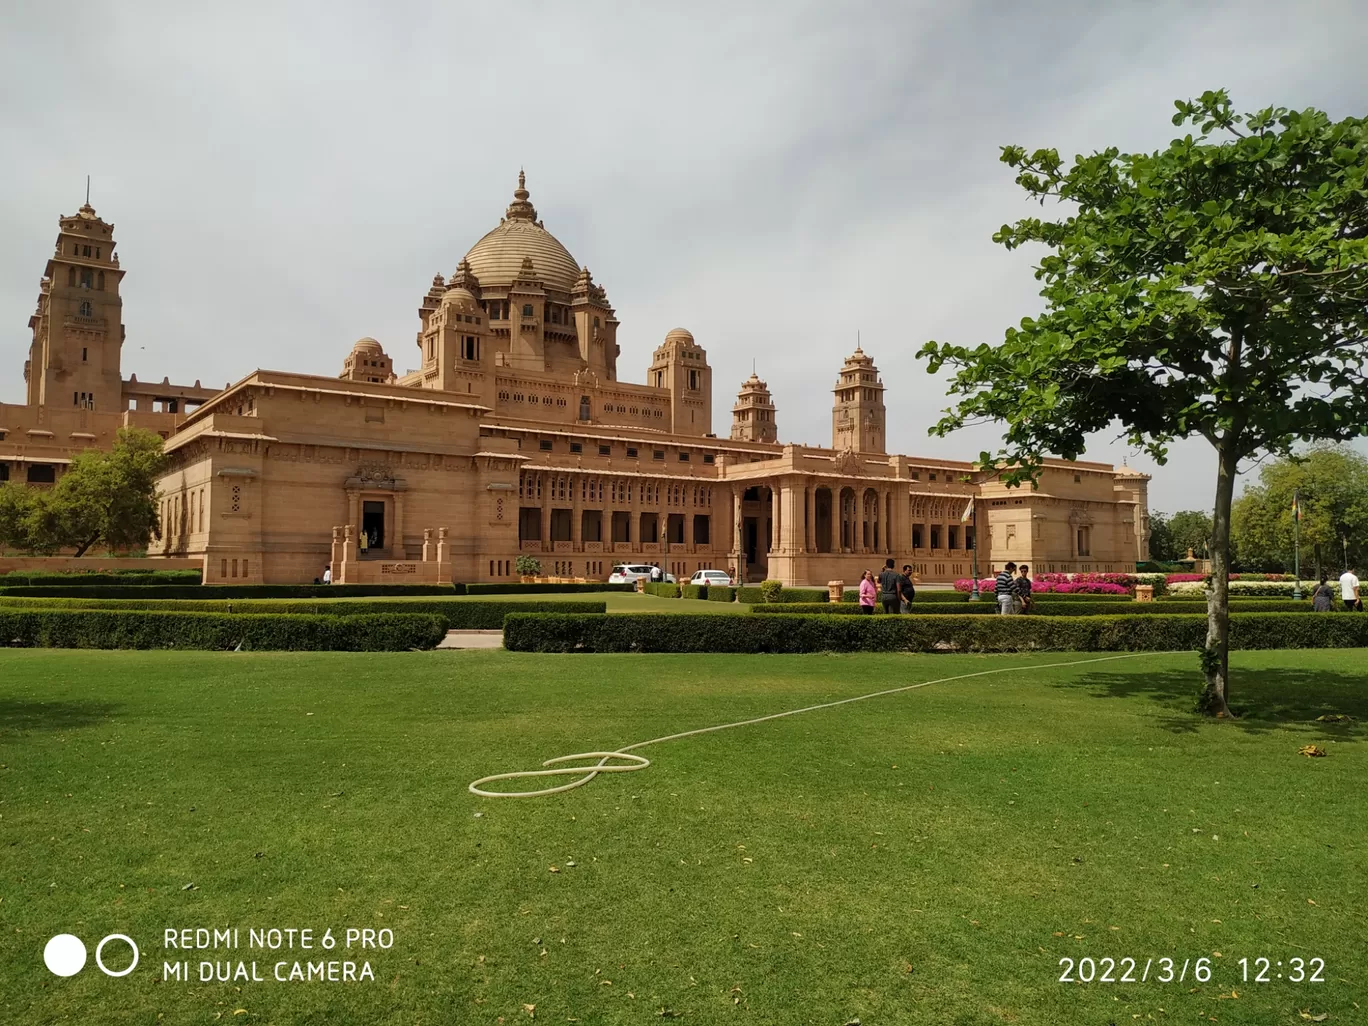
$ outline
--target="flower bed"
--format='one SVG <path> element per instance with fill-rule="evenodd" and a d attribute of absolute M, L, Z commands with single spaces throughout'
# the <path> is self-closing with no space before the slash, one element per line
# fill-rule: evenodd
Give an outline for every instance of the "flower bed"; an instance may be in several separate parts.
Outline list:
<path fill-rule="evenodd" d="M 1032 579 L 1032 590 L 1034 594 L 1095 594 L 1128 595 L 1133 592 L 1133 588 L 1117 583 L 1099 581 L 1063 581 L 1045 580 L 1046 577 L 1061 578 L 1069 575 L 1054 574 L 1044 575 L 1038 579 Z M 996 583 L 994 578 L 984 578 L 979 583 L 979 592 L 990 594 L 994 592 Z M 962 579 L 954 582 L 955 591 L 968 592 L 972 590 L 972 579 Z M 1126 576 L 1124 575 L 1095 575 L 1099 576 Z"/>

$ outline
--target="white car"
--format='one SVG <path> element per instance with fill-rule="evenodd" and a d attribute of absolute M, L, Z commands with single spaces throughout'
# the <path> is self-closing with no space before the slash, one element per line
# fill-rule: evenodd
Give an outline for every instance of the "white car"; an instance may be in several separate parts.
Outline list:
<path fill-rule="evenodd" d="M 619 584 L 626 583 L 635 583 L 638 579 L 652 580 L 652 574 L 659 569 L 647 564 L 620 564 L 613 567 L 609 579 L 609 583 Z M 671 574 L 663 572 L 662 581 L 666 583 L 676 583 L 676 578 Z"/>
<path fill-rule="evenodd" d="M 709 585 L 723 587 L 731 586 L 733 582 L 727 572 L 715 569 L 704 569 L 695 573 L 688 583 L 692 585 Z"/>

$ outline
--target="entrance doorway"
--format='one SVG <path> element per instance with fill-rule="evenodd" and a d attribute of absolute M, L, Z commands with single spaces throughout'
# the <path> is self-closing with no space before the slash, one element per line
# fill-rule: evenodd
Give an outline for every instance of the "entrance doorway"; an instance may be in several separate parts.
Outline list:
<path fill-rule="evenodd" d="M 361 530 L 366 539 L 366 551 L 382 550 L 385 545 L 385 503 L 381 501 L 363 501 L 362 506 L 362 521 Z"/>

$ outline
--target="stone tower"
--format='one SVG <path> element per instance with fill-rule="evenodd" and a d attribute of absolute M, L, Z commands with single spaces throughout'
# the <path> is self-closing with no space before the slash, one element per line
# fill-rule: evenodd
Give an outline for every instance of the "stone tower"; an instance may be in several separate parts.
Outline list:
<path fill-rule="evenodd" d="M 733 409 L 733 419 L 730 436 L 734 440 L 770 443 L 777 443 L 776 409 L 766 383 L 753 373 L 742 385 Z"/>
<path fill-rule="evenodd" d="M 858 347 L 848 358 L 840 370 L 834 393 L 832 428 L 832 447 L 837 450 L 883 454 L 886 450 L 884 388 L 873 360 Z"/>
<path fill-rule="evenodd" d="M 122 403 L 121 349 L 125 336 L 119 287 L 123 272 L 114 251 L 113 225 L 102 220 L 88 202 L 75 215 L 60 218 L 54 255 L 48 260 L 35 313 L 28 322 L 34 336 L 25 370 L 28 404 L 62 407 L 69 401 L 73 407 L 119 412 Z"/>
<path fill-rule="evenodd" d="M 697 344 L 689 330 L 676 328 L 668 332 L 663 342 L 654 352 L 648 375 L 648 384 L 669 390 L 671 415 L 670 431 L 677 434 L 701 436 L 711 434 L 711 369 L 707 363 L 706 352 Z"/>

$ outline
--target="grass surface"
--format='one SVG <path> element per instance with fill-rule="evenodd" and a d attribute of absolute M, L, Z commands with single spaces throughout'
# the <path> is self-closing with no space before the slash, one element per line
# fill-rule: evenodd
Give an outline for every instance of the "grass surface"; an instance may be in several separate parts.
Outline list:
<path fill-rule="evenodd" d="M 1089 656 L 526 656 L 502 651 L 381 655 L 0 651 L 0 1022 L 312 1024 L 585 1023 L 842 1023 L 1031 1024 L 1155 1021 L 1272 1024 L 1329 1011 L 1331 1023 L 1364 1021 L 1366 730 L 1315 720 L 1326 712 L 1368 717 L 1368 652 L 1233 653 L 1235 702 L 1250 713 L 1234 724 L 1193 717 L 1194 655 L 1152 655 L 1052 670 L 1039 667 Z M 246 950 L 248 927 L 393 928 L 392 950 L 300 952 L 299 958 L 369 959 L 374 983 L 161 983 L 164 928 L 240 926 L 243 949 L 186 953 L 188 960 L 257 961 L 261 976 L 292 953 Z M 545 800 L 490 801 L 468 795 L 465 784 L 483 774 L 536 767 L 541 760 L 916 682 L 1000 667 L 1012 670 L 644 749 L 654 765 Z M 68 930 L 93 942 L 116 931 L 138 939 L 144 960 L 128 979 L 107 979 L 93 967 L 64 980 L 42 968 L 43 943 Z M 1211 982 L 1059 984 L 1060 958 L 1213 959 Z M 1326 958 L 1325 983 L 1242 983 L 1238 959 Z M 1297 749 L 1313 742 L 1329 757 L 1304 758 Z"/>

